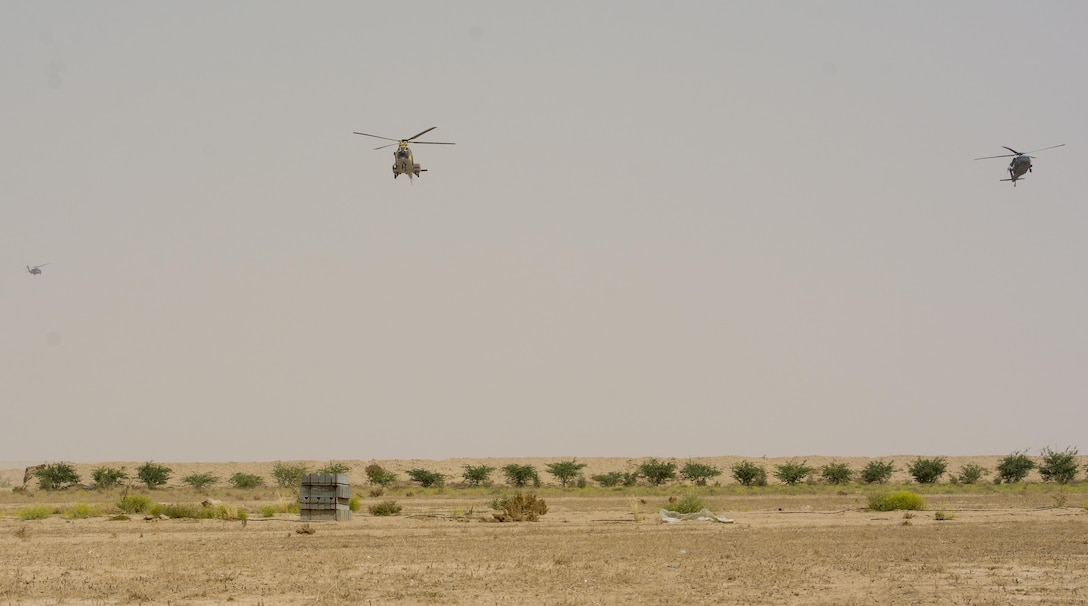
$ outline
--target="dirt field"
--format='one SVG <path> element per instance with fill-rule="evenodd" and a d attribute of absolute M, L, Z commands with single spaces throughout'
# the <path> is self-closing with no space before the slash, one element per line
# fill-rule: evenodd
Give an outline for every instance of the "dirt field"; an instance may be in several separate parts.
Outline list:
<path fill-rule="evenodd" d="M 449 489 L 443 492 L 398 490 L 389 494 L 405 507 L 398 517 L 375 517 L 366 513 L 366 487 L 357 487 L 365 506 L 350 522 L 309 522 L 314 534 L 302 534 L 297 513 L 262 517 L 256 508 L 275 497 L 268 489 L 243 502 L 240 494 L 223 491 L 216 498 L 238 497 L 235 503 L 250 512 L 248 522 L 133 517 L 115 522 L 104 515 L 82 520 L 56 514 L 42 520 L 19 520 L 18 510 L 34 504 L 53 504 L 59 509 L 80 500 L 108 506 L 118 495 L 78 491 L 0 495 L 0 604 L 225 604 L 276 605 L 312 603 L 359 604 L 836 604 L 1088 604 L 1088 485 L 1035 487 L 1012 491 L 988 488 L 926 492 L 927 511 L 878 513 L 864 509 L 871 488 L 853 485 L 841 490 L 817 487 L 746 492 L 713 488 L 701 489 L 701 498 L 712 509 L 735 520 L 732 524 L 705 522 L 662 523 L 657 513 L 669 495 L 690 493 L 692 488 L 630 489 L 626 492 L 541 490 L 550 510 L 539 522 L 493 523 L 488 494 Z M 150 493 L 156 500 L 198 501 L 197 494 L 169 490 Z"/>

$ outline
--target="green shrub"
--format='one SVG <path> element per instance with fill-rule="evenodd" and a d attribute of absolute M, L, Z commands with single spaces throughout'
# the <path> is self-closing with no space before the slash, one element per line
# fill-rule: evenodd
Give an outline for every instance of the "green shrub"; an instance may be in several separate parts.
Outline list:
<path fill-rule="evenodd" d="M 958 474 L 955 478 L 956 482 L 963 484 L 975 484 L 979 482 L 981 478 L 988 474 L 989 470 L 979 465 L 972 463 L 967 463 L 962 466 Z"/>
<path fill-rule="evenodd" d="M 544 500 L 531 493 L 525 494 L 519 492 L 512 496 L 496 498 L 492 503 L 492 509 L 502 510 L 502 514 L 493 514 L 498 521 L 537 521 L 539 517 L 547 513 L 547 507 Z"/>
<path fill-rule="evenodd" d="M 155 503 L 148 497 L 140 494 L 125 495 L 116 505 L 122 512 L 131 514 L 136 513 L 148 513 Z"/>
<path fill-rule="evenodd" d="M 149 461 L 137 468 L 137 478 L 146 485 L 148 489 L 153 490 L 158 487 L 166 484 L 172 473 L 172 469 L 166 466 L 154 463 Z"/>
<path fill-rule="evenodd" d="M 349 510 L 352 512 L 357 512 L 361 509 L 362 503 L 362 499 L 356 495 L 352 495 L 349 500 Z"/>
<path fill-rule="evenodd" d="M 53 508 L 45 505 L 33 505 L 19 510 L 17 514 L 20 520 L 39 520 L 47 518 L 53 514 Z"/>
<path fill-rule="evenodd" d="M 1059 484 L 1068 484 L 1074 482 L 1078 472 L 1078 466 L 1076 460 L 1078 450 L 1072 446 L 1063 451 L 1055 451 L 1047 447 L 1040 452 L 1044 462 L 1037 468 L 1044 482 L 1054 481 Z"/>
<path fill-rule="evenodd" d="M 946 471 L 947 467 L 947 462 L 945 458 L 941 457 L 930 459 L 924 459 L 919 457 L 908 466 L 908 471 L 915 480 L 921 484 L 935 484 Z"/>
<path fill-rule="evenodd" d="M 820 470 L 822 479 L 829 484 L 836 485 L 849 484 L 853 477 L 853 471 L 847 463 L 832 462 L 825 465 Z"/>
<path fill-rule="evenodd" d="M 316 473 L 327 474 L 348 474 L 351 469 L 350 465 L 341 462 L 331 461 L 323 467 L 317 470 Z"/>
<path fill-rule="evenodd" d="M 580 475 L 580 471 L 586 467 L 587 463 L 579 463 L 574 459 L 567 461 L 562 461 L 550 463 L 545 465 L 547 471 L 557 479 L 564 488 L 571 484 Z"/>
<path fill-rule="evenodd" d="M 119 469 L 107 467 L 98 467 L 92 471 L 92 479 L 96 489 L 108 489 L 120 485 L 123 481 L 128 479 L 128 475 L 124 467 Z"/>
<path fill-rule="evenodd" d="M 219 512 L 217 508 L 209 507 L 205 507 L 198 503 L 174 503 L 172 504 L 156 504 L 151 507 L 149 513 L 155 516 L 161 515 L 170 518 L 181 519 L 213 519 L 219 517 Z"/>
<path fill-rule="evenodd" d="M 811 473 L 813 469 L 806 465 L 807 461 L 803 461 L 799 463 L 792 460 L 786 463 L 775 466 L 774 476 L 782 482 L 788 485 L 794 485 L 798 483 Z"/>
<path fill-rule="evenodd" d="M 491 484 L 491 474 L 497 469 L 486 465 L 473 466 L 469 465 L 464 465 L 464 470 L 462 476 L 466 484 L 470 486 L 487 486 Z"/>
<path fill-rule="evenodd" d="M 507 464 L 502 470 L 506 479 L 508 484 L 515 487 L 524 487 L 531 484 L 535 487 L 540 487 L 540 480 L 537 471 L 534 466 L 529 465 Z"/>
<path fill-rule="evenodd" d="M 369 483 L 384 488 L 388 487 L 395 483 L 397 478 L 396 474 L 387 470 L 378 464 L 371 464 L 366 466 L 365 470 Z"/>
<path fill-rule="evenodd" d="M 414 481 L 420 484 L 422 488 L 439 487 L 444 486 L 446 476 L 444 474 L 419 468 L 415 468 L 407 471 L 407 475 Z"/>
<path fill-rule="evenodd" d="M 890 461 L 874 460 L 866 464 L 866 466 L 861 470 L 860 475 L 862 481 L 867 484 L 883 484 L 888 482 L 895 470 L 894 464 Z"/>
<path fill-rule="evenodd" d="M 997 467 L 997 476 L 995 483 L 1005 482 L 1006 483 L 1012 483 L 1019 482 L 1025 479 L 1032 469 L 1036 466 L 1035 462 L 1031 459 L 1022 451 L 1017 451 L 1001 459 Z"/>
<path fill-rule="evenodd" d="M 722 474 L 721 470 L 712 465 L 693 461 L 689 461 L 679 471 L 680 476 L 698 486 L 706 486 L 709 480 L 719 476 Z"/>
<path fill-rule="evenodd" d="M 732 466 L 731 471 L 733 478 L 739 483 L 745 486 L 767 486 L 767 476 L 765 468 L 747 460 L 744 460 Z"/>
<path fill-rule="evenodd" d="M 402 510 L 401 506 L 393 500 L 386 500 L 370 505 L 368 508 L 369 513 L 374 516 L 391 516 L 399 514 Z"/>
<path fill-rule="evenodd" d="M 268 518 L 273 517 L 279 513 L 279 506 L 272 504 L 266 504 L 258 507 L 258 511 L 263 517 Z"/>
<path fill-rule="evenodd" d="M 683 514 L 696 513 L 704 509 L 705 505 L 697 495 L 693 494 L 687 494 L 675 502 L 670 502 L 666 509 Z"/>
<path fill-rule="evenodd" d="M 218 478 L 210 472 L 206 472 L 202 473 L 195 473 L 185 477 L 181 481 L 195 489 L 200 490 L 213 485 L 218 482 Z"/>
<path fill-rule="evenodd" d="M 910 491 L 897 491 L 895 492 L 885 492 L 875 493 L 869 496 L 869 508 L 876 511 L 913 510 L 925 510 L 925 503 L 922 497 Z"/>
<path fill-rule="evenodd" d="M 44 464 L 33 472 L 39 483 L 40 489 L 49 491 L 56 490 L 79 484 L 81 480 L 72 463 L 64 462 Z"/>
<path fill-rule="evenodd" d="M 307 473 L 308 469 L 306 465 L 302 464 L 292 464 L 276 461 L 271 472 L 272 476 L 278 487 L 283 488 L 299 487 L 301 485 L 302 477 Z"/>
<path fill-rule="evenodd" d="M 677 466 L 675 462 L 667 461 L 660 461 L 654 457 L 638 465 L 638 474 L 643 477 L 653 486 L 659 486 L 670 480 L 675 479 Z"/>
<path fill-rule="evenodd" d="M 100 514 L 98 507 L 87 503 L 77 503 L 68 507 L 65 513 L 70 519 L 85 519 L 94 517 Z"/>
<path fill-rule="evenodd" d="M 236 472 L 230 477 L 228 481 L 233 488 L 244 489 L 251 489 L 259 487 L 264 484 L 263 478 L 257 475 L 244 473 L 240 472 Z"/>
<path fill-rule="evenodd" d="M 615 471 L 606 473 L 594 475 L 590 478 L 601 486 L 608 488 L 619 486 L 623 483 L 625 475 L 623 472 Z"/>

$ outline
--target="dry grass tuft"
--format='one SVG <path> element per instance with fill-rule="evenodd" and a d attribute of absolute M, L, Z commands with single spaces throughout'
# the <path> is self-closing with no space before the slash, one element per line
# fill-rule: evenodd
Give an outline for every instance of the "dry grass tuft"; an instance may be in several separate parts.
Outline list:
<path fill-rule="evenodd" d="M 494 518 L 500 522 L 538 521 L 540 516 L 545 515 L 548 509 L 544 500 L 531 493 L 527 494 L 519 492 L 512 497 L 505 497 L 497 499 L 493 504 L 493 508 L 502 510 L 501 513 L 493 513 Z"/>

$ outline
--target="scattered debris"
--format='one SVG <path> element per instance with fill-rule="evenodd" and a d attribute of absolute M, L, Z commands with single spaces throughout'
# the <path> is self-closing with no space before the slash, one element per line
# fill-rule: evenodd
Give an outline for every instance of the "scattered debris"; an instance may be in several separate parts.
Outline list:
<path fill-rule="evenodd" d="M 673 523 L 683 521 L 714 521 L 722 523 L 733 523 L 735 520 L 722 516 L 718 516 L 708 509 L 705 508 L 698 512 L 685 514 L 664 509 L 659 511 L 662 522 Z"/>
<path fill-rule="evenodd" d="M 316 533 L 316 529 L 315 529 L 309 524 L 303 524 L 294 531 L 298 534 L 302 534 L 311 535 Z"/>

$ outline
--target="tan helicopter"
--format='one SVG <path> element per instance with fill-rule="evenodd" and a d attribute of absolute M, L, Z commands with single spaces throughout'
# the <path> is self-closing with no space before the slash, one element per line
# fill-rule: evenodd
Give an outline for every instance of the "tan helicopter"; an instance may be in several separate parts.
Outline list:
<path fill-rule="evenodd" d="M 414 163 L 413 155 L 409 143 L 451 145 L 455 143 L 439 142 L 413 141 L 436 127 L 431 127 L 411 137 L 399 140 L 355 131 L 354 134 L 377 138 L 396 142 L 397 148 L 393 153 L 394 161 L 392 168 L 395 178 L 401 174 L 407 174 L 411 182 L 413 176 L 420 176 L 421 171 L 426 173 L 427 169 L 422 169 L 419 164 Z M 393 146 L 393 143 L 374 148 L 378 150 Z"/>

